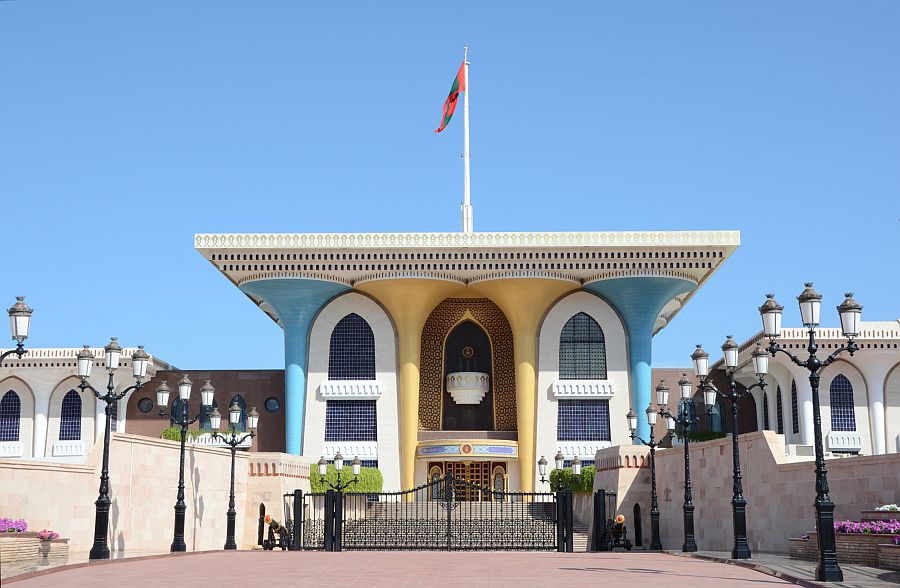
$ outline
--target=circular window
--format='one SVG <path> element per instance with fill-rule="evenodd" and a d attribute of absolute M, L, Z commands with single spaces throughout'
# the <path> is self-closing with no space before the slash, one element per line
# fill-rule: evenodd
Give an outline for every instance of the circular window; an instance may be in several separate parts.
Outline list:
<path fill-rule="evenodd" d="M 138 400 L 137 406 L 140 412 L 145 414 L 150 412 L 153 408 L 153 403 L 151 399 L 146 397 Z"/>
<path fill-rule="evenodd" d="M 265 400 L 264 406 L 266 410 L 271 413 L 278 412 L 280 409 L 280 400 L 274 397 L 270 397 Z"/>

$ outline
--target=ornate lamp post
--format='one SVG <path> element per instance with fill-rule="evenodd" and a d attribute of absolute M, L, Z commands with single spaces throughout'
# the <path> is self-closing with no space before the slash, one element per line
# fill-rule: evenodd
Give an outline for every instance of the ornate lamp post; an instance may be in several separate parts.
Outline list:
<path fill-rule="evenodd" d="M 122 350 L 114 337 L 105 348 L 106 366 L 108 374 L 108 384 L 105 392 L 100 392 L 88 383 L 95 356 L 86 344 L 77 355 L 77 374 L 81 381 L 78 387 L 81 391 L 90 390 L 97 399 L 106 403 L 105 410 L 106 419 L 103 443 L 103 455 L 98 499 L 96 501 L 94 542 L 89 554 L 89 559 L 109 559 L 110 553 L 107 539 L 109 511 L 111 504 L 109 496 L 109 451 L 111 406 L 133 391 L 138 390 L 144 385 L 142 381 L 145 377 L 150 358 L 141 345 L 132 356 L 133 377 L 136 383 L 116 394 L 115 390 L 114 375 L 119 366 Z"/>
<path fill-rule="evenodd" d="M 168 386 L 164 381 L 156 390 L 157 404 L 160 408 L 159 417 L 168 417 L 173 425 L 180 427 L 180 458 L 178 491 L 176 503 L 174 508 L 175 512 L 174 535 L 170 550 L 172 552 L 186 552 L 186 545 L 184 539 L 184 532 L 186 505 L 184 501 L 184 465 L 186 434 L 189 426 L 198 420 L 203 413 L 212 405 L 215 390 L 208 380 L 201 388 L 201 413 L 189 419 L 188 402 L 191 394 L 192 382 L 185 374 L 178 382 L 178 391 L 181 404 L 180 415 L 166 413 L 170 391 Z"/>
<path fill-rule="evenodd" d="M 738 417 L 738 405 L 740 400 L 751 394 L 752 390 L 758 388 L 762 390 L 766 387 L 765 377 L 768 366 L 768 353 L 758 345 L 751 355 L 755 373 L 759 381 L 739 392 L 737 388 L 737 383 L 734 375 L 738 365 L 739 346 L 730 335 L 722 346 L 726 375 L 729 380 L 729 390 L 723 394 L 709 382 L 708 355 L 699 344 L 691 357 L 697 376 L 701 378 L 701 387 L 704 391 L 704 399 L 709 414 L 715 405 L 717 395 L 727 400 L 731 403 L 732 421 L 733 478 L 733 492 L 732 503 L 734 534 L 733 559 L 750 559 L 751 553 L 747 539 L 746 508 L 747 502 L 743 495 L 739 450 Z"/>
<path fill-rule="evenodd" d="M 361 462 L 356 456 L 351 463 L 352 471 L 354 478 L 346 483 L 341 483 L 341 477 L 344 464 L 344 458 L 339 452 L 334 456 L 333 461 L 337 474 L 337 484 L 333 484 L 325 478 L 327 467 L 327 463 L 323 455 L 317 463 L 321 483 L 325 483 L 332 489 L 339 493 L 353 484 L 357 482 L 361 467 Z"/>
<path fill-rule="evenodd" d="M 8 309 L 12 339 L 17 342 L 16 348 L 8 351 L 0 355 L 0 365 L 5 358 L 15 353 L 19 359 L 29 351 L 24 348 L 24 342 L 27 338 L 29 333 L 30 322 L 33 310 L 26 305 L 23 296 L 18 296 L 16 302 L 12 307 Z"/>
<path fill-rule="evenodd" d="M 847 342 L 824 359 L 819 359 L 816 354 L 818 347 L 815 338 L 815 328 L 819 325 L 819 321 L 822 296 L 815 291 L 811 282 L 805 284 L 805 289 L 798 297 L 803 324 L 808 330 L 809 339 L 807 347 L 808 357 L 803 360 L 782 348 L 776 341 L 781 334 L 781 318 L 783 307 L 776 302 L 773 294 L 768 294 L 765 302 L 759 309 L 762 318 L 765 335 L 770 341 L 767 351 L 774 357 L 778 352 L 785 353 L 793 363 L 808 370 L 812 392 L 814 427 L 816 494 L 815 504 L 816 514 L 816 524 L 819 552 L 819 562 L 816 569 L 816 578 L 820 581 L 843 581 L 843 573 L 837 562 L 833 518 L 834 504 L 830 499 L 824 458 L 819 393 L 820 371 L 835 361 L 838 355 L 845 351 L 852 356 L 859 348 L 854 339 L 859 333 L 862 306 L 852 300 L 853 293 L 846 293 L 844 301 L 837 308 L 841 322 L 842 334 L 847 338 Z"/>
<path fill-rule="evenodd" d="M 558 492 L 563 491 L 571 491 L 570 487 L 564 483 L 563 477 L 558 475 L 555 487 L 554 489 L 551 479 L 547 477 L 547 467 L 548 463 L 543 455 L 538 461 L 538 467 L 541 483 L 551 483 L 551 490 Z M 582 467 L 582 462 L 578 456 L 574 456 L 571 464 L 573 476 L 577 477 L 581 475 Z M 556 470 L 560 471 L 564 469 L 565 456 L 560 451 L 554 456 Z"/>
<path fill-rule="evenodd" d="M 227 535 L 224 550 L 237 550 L 235 539 L 235 523 L 236 519 L 234 486 L 235 478 L 235 459 L 237 447 L 247 439 L 255 436 L 259 418 L 259 414 L 253 406 L 247 417 L 249 432 L 242 435 L 237 434 L 235 428 L 241 417 L 241 407 L 235 402 L 229 409 L 230 434 L 226 437 L 218 432 L 221 422 L 221 415 L 215 407 L 209 415 L 213 439 L 219 439 L 229 447 L 231 452 L 231 467 L 229 504 L 227 514 Z"/>
<path fill-rule="evenodd" d="M 685 471 L 683 512 L 684 528 L 684 540 L 682 552 L 696 552 L 698 548 L 695 541 L 694 526 L 694 506 L 692 502 L 692 494 L 690 472 L 689 441 L 689 435 L 692 425 L 700 421 L 695 415 L 694 405 L 691 396 L 691 383 L 683 373 L 679 385 L 681 400 L 677 416 L 670 413 L 665 407 L 668 402 L 668 390 L 662 381 L 657 387 L 658 402 L 660 403 L 660 415 L 682 428 L 684 439 L 684 463 Z"/>
<path fill-rule="evenodd" d="M 650 448 L 651 482 L 651 541 L 650 550 L 661 551 L 662 547 L 660 539 L 659 526 L 659 513 L 655 471 L 655 451 L 665 438 L 669 434 L 674 430 L 674 421 L 670 418 L 666 418 L 667 432 L 659 441 L 654 441 L 654 427 L 657 421 L 657 411 L 653 408 L 652 403 L 646 409 L 647 421 L 649 425 L 650 433 L 649 441 L 645 440 L 636 434 L 637 424 L 637 417 L 631 408 L 626 416 L 631 438 L 639 441 Z M 663 394 L 667 402 L 668 390 L 662 383 L 657 388 L 657 396 L 658 404 L 663 404 Z"/>

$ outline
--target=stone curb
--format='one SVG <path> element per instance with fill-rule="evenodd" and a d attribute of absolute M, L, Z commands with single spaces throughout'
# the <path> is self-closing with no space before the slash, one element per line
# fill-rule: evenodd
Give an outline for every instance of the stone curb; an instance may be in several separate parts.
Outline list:
<path fill-rule="evenodd" d="M 3 578 L 4 585 L 37 577 L 64 571 L 76 569 L 91 566 L 114 564 L 136 561 L 158 559 L 170 557 L 180 557 L 222 552 L 225 550 L 208 550 L 204 551 L 200 551 L 176 553 L 169 553 L 141 556 L 120 558 L 104 560 L 91 560 L 79 563 L 62 565 L 34 571 Z M 240 552 L 239 549 L 234 552 Z"/>
<path fill-rule="evenodd" d="M 808 588 L 823 588 L 824 585 L 816 582 L 787 573 L 763 564 L 756 563 L 752 561 L 738 560 L 707 555 L 670 550 L 664 550 L 665 553 L 678 557 L 691 558 L 737 566 L 749 569 L 778 578 L 782 580 Z"/>

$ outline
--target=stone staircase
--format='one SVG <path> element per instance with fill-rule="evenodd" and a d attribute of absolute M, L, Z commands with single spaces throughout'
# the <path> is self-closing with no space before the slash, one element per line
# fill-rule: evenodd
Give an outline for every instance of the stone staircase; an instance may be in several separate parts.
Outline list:
<path fill-rule="evenodd" d="M 582 522 L 577 519 L 573 520 L 573 552 L 585 552 L 589 551 L 589 530 Z"/>

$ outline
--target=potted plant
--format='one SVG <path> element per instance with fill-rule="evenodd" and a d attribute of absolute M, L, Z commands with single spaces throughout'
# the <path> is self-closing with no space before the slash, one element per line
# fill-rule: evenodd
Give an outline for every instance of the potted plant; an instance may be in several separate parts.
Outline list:
<path fill-rule="evenodd" d="M 68 559 L 68 543 L 69 539 L 61 539 L 59 533 L 52 530 L 43 529 L 38 534 L 40 559 L 37 564 L 41 566 L 64 564 Z"/>

